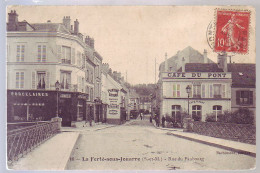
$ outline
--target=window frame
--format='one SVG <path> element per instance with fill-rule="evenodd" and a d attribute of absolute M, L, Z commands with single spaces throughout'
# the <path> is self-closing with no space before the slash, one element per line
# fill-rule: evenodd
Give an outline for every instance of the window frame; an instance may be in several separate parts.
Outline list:
<path fill-rule="evenodd" d="M 177 83 L 173 84 L 173 93 L 172 91 L 173 95 L 173 98 L 180 98 L 181 94 L 181 88 L 180 90 L 181 86 L 180 84 L 175 84 Z"/>
<path fill-rule="evenodd" d="M 192 117 L 194 119 L 194 121 L 201 121 L 202 118 L 202 106 L 201 105 L 192 105 Z M 195 112 L 195 115 L 194 115 L 194 112 Z M 200 113 L 200 115 L 197 114 Z M 196 116 L 196 118 L 193 117 Z M 199 110 L 198 108 L 200 108 Z M 198 119 L 196 119 L 198 117 Z M 196 108 L 196 109 L 193 109 Z M 198 116 L 199 116 L 199 117 Z"/>
<path fill-rule="evenodd" d="M 15 82 L 16 80 L 15 84 L 15 88 L 18 89 L 24 89 L 25 83 L 25 72 L 23 71 L 16 71 L 15 74 Z"/>

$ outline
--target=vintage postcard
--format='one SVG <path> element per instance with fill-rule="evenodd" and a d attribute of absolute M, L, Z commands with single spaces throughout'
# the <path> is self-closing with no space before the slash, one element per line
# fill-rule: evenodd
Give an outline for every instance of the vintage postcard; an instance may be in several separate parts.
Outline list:
<path fill-rule="evenodd" d="M 256 85 L 255 8 L 250 6 L 7 6 L 6 15 L 6 64 L 7 100 L 6 167 L 11 170 L 190 170 L 253 170 L 256 165 Z"/>

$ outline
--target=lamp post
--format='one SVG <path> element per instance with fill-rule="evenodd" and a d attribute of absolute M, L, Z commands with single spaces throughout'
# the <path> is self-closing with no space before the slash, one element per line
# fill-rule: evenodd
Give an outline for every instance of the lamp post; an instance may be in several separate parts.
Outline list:
<path fill-rule="evenodd" d="M 59 97 L 58 93 L 60 89 L 60 84 L 58 80 L 57 80 L 55 84 L 55 86 L 57 93 L 57 104 L 56 117 L 59 117 Z"/>
<path fill-rule="evenodd" d="M 187 84 L 186 91 L 188 95 L 188 114 L 190 117 L 189 110 L 189 95 L 191 91 L 191 87 L 188 85 Z"/>

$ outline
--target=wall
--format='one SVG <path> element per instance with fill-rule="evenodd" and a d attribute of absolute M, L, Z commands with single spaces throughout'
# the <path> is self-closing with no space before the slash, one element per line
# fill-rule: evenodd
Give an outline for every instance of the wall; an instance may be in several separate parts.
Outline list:
<path fill-rule="evenodd" d="M 32 89 L 32 71 L 45 71 L 49 73 L 49 77 L 50 89 L 55 89 L 54 85 L 57 80 L 61 81 L 60 80 L 60 71 L 62 70 L 67 71 L 71 71 L 71 84 L 77 84 L 77 77 L 79 76 L 85 79 L 84 69 L 79 68 L 80 64 L 77 64 L 77 53 L 75 53 L 75 64 L 61 64 L 58 55 L 58 47 L 63 45 L 68 47 L 75 48 L 75 52 L 84 53 L 84 47 L 79 42 L 68 37 L 57 37 L 56 36 L 51 37 L 47 34 L 41 34 L 33 33 L 33 35 L 28 34 L 27 36 L 22 36 L 18 32 L 15 38 L 9 34 L 7 38 L 7 48 L 8 46 L 7 60 L 8 64 L 7 69 L 7 88 L 11 89 L 15 89 L 15 71 L 25 71 L 25 84 L 24 89 Z M 24 62 L 16 62 L 16 48 L 18 44 L 25 45 L 25 49 Z M 46 45 L 46 62 L 37 62 L 38 45 Z"/>
<path fill-rule="evenodd" d="M 256 142 L 256 128 L 254 125 L 244 124 L 237 124 L 213 122 L 194 122 L 193 126 L 193 130 L 195 134 L 196 133 L 203 135 L 215 137 L 220 138 L 237 141 L 246 143 L 255 144 Z"/>

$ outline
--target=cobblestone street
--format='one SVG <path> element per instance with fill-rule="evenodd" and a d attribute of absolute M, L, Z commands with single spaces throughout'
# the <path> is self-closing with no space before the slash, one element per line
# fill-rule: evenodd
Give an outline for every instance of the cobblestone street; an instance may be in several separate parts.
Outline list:
<path fill-rule="evenodd" d="M 143 170 L 171 170 L 175 169 L 190 170 L 204 170 L 247 169 L 254 168 L 256 158 L 241 154 L 199 143 L 176 137 L 167 135 L 167 131 L 154 128 L 147 115 L 144 120 L 134 120 L 123 125 L 92 132 L 81 132 L 77 142 L 74 147 L 67 165 L 67 169 L 72 170 L 101 170 L 105 169 L 112 170 L 128 169 Z"/>

